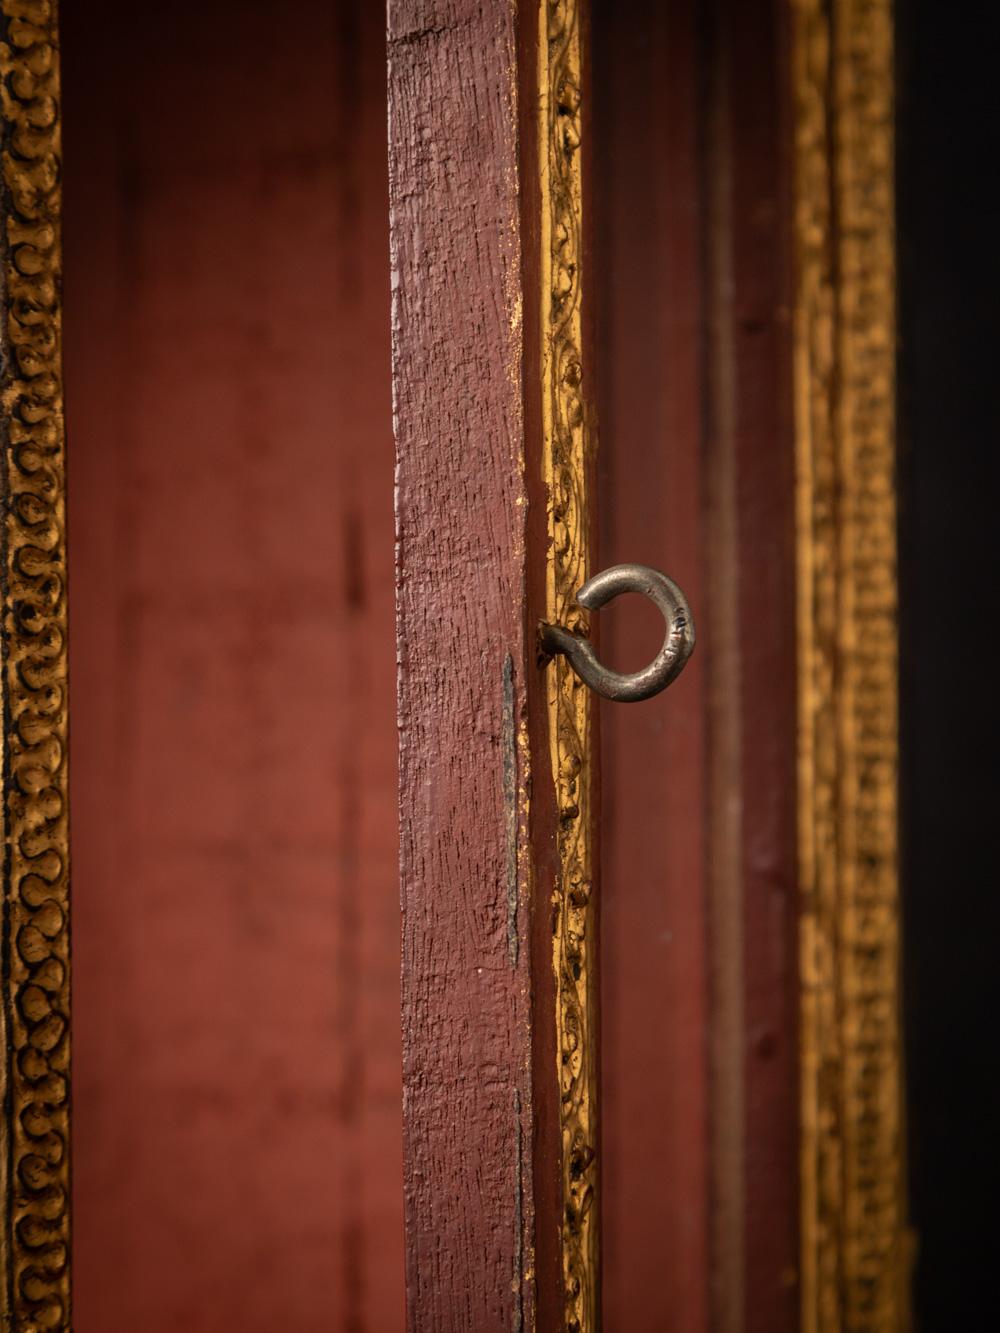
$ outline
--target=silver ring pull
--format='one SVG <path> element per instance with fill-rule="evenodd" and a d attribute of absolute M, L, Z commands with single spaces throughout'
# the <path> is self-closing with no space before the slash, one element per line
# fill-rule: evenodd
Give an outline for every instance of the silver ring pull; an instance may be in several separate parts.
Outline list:
<path fill-rule="evenodd" d="M 647 596 L 661 612 L 667 625 L 663 645 L 654 660 L 642 670 L 626 674 L 609 669 L 599 661 L 592 645 L 586 637 L 558 625 L 542 624 L 539 631 L 542 652 L 548 657 L 564 654 L 579 678 L 601 696 L 619 702 L 636 702 L 653 696 L 667 687 L 681 672 L 692 652 L 695 642 L 694 623 L 686 598 L 676 583 L 658 570 L 639 564 L 621 564 L 610 568 L 589 579 L 577 592 L 576 602 L 586 610 L 597 610 L 624 592 L 634 592 Z"/>

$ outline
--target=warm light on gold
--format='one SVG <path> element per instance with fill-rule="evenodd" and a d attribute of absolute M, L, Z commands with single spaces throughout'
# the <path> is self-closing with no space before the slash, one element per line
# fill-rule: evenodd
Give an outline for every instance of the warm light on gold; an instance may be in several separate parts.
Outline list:
<path fill-rule="evenodd" d="M 796 289 L 795 338 L 799 635 L 799 814 L 801 881 L 801 1115 L 802 1333 L 898 1333 L 907 1326 L 901 1103 L 897 841 L 897 664 L 894 463 L 895 274 L 893 172 L 893 41 L 891 0 L 793 0 Z"/>
<path fill-rule="evenodd" d="M 539 61 L 541 212 L 541 322 L 544 477 L 547 489 L 550 547 L 547 574 L 546 620 L 572 630 L 585 628 L 585 614 L 575 603 L 575 592 L 588 578 L 587 460 L 593 447 L 582 394 L 581 253 L 582 199 L 580 147 L 581 54 L 580 17 L 575 0 L 544 0 L 540 7 Z M 558 810 L 559 881 L 554 894 L 553 964 L 555 969 L 557 1053 L 561 1106 L 563 1204 L 562 1261 L 565 1292 L 565 1327 L 575 1333 L 594 1333 L 599 1326 L 598 1283 L 597 1127 L 596 1002 L 594 982 L 595 922 L 593 850 L 591 844 L 591 706 L 589 694 L 562 656 L 551 662 L 547 672 L 550 747 Z"/>
<path fill-rule="evenodd" d="M 3 309 L 0 393 L 3 451 L 0 483 L 3 499 L 2 784 L 4 922 L 0 1086 L 4 1108 L 0 1128 L 0 1327 L 21 1330 L 69 1329 L 69 1193 L 68 1132 L 69 1020 L 65 520 L 64 440 L 60 342 L 60 109 L 56 7 L 45 0 L 3 0 L 0 21 L 0 79 L 2 83 Z"/>

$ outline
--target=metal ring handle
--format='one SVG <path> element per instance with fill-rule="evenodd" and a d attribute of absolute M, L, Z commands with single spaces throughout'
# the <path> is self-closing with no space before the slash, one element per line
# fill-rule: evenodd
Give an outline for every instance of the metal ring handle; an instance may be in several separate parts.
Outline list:
<path fill-rule="evenodd" d="M 647 596 L 661 612 L 666 623 L 666 633 L 663 645 L 654 660 L 642 670 L 629 674 L 619 673 L 604 666 L 598 659 L 590 641 L 584 636 L 556 625 L 540 625 L 540 643 L 545 656 L 565 655 L 578 677 L 599 695 L 617 702 L 635 702 L 649 698 L 666 688 L 680 674 L 695 645 L 694 623 L 686 598 L 676 583 L 658 570 L 639 564 L 623 564 L 609 568 L 590 579 L 577 591 L 576 602 L 587 610 L 596 610 L 623 593 L 634 592 Z"/>

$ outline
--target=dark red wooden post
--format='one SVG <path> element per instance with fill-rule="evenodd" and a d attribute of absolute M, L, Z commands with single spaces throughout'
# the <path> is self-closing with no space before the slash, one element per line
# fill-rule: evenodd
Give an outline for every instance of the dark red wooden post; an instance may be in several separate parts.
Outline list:
<path fill-rule="evenodd" d="M 538 15 L 457 0 L 390 0 L 388 29 L 394 394 L 397 449 L 397 553 L 407 1261 L 408 1327 L 425 1333 L 562 1328 L 558 1125 L 550 912 L 553 801 L 530 589 L 543 587 L 546 553 L 543 501 L 528 519 L 530 494 L 540 486 L 537 368 L 526 390 L 526 364 L 538 365 L 537 226 L 522 210 L 538 209 L 531 85 Z M 534 789 L 528 792 L 532 750 L 537 757 Z"/>

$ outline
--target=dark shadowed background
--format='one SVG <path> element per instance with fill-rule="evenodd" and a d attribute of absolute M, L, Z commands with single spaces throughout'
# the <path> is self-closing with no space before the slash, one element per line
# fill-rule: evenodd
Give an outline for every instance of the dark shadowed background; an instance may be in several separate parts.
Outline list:
<path fill-rule="evenodd" d="M 1000 19 L 992 6 L 971 6 L 958 14 L 928 0 L 900 0 L 899 13 L 898 201 L 900 300 L 900 497 L 903 918 L 910 1208 L 915 1236 L 915 1316 L 922 1333 L 993 1327 L 997 1323 L 996 1257 L 1000 1235 L 1000 1104 L 996 1028 L 1000 1007 L 1000 879 L 997 850 L 998 762 L 996 659 L 997 461 L 1000 438 L 996 366 L 1000 215 L 995 177 L 1000 145 L 996 90 Z"/>

